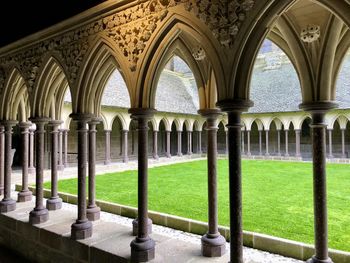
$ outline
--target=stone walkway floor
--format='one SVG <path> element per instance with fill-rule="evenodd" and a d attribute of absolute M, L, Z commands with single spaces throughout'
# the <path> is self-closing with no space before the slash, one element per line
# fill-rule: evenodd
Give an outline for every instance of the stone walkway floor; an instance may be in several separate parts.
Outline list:
<path fill-rule="evenodd" d="M 209 259 L 200 256 L 200 236 L 176 230 L 161 226 L 154 225 L 152 234 L 157 244 L 157 254 L 156 258 L 153 262 L 165 262 L 169 263 L 173 262 L 180 263 L 186 262 L 190 263 L 199 262 L 228 262 L 229 243 L 227 243 L 227 251 L 226 255 L 220 258 Z M 301 263 L 301 261 L 249 248 L 244 248 L 244 263 Z M 99 174 L 128 170 L 133 169 L 137 169 L 137 161 L 131 161 L 127 164 L 121 163 L 113 163 L 109 165 L 97 165 L 96 169 Z M 111 222 L 131 229 L 132 223 L 132 219 L 123 217 L 105 212 L 101 212 L 101 222 Z M 150 160 L 149 167 L 164 165 L 179 162 L 198 160 L 198 158 L 195 159 L 186 157 L 174 157 L 170 160 L 167 158 L 160 158 L 158 161 L 154 160 Z M 60 179 L 76 177 L 76 167 L 70 167 L 59 173 Z M 62 209 L 77 214 L 77 209 L 76 205 L 64 203 Z M 21 183 L 21 171 L 14 171 L 13 174 L 12 184 Z M 50 171 L 45 171 L 45 181 L 50 180 Z M 29 179 L 30 183 L 34 183 L 35 179 L 34 175 L 30 175 Z M 129 253 L 129 240 L 127 240 L 127 250 L 122 253 Z M 108 247 L 112 252 L 117 247 Z M 110 244 L 115 244 L 112 239 Z M 13 193 L 13 199 L 17 196 Z M 114 238 L 118 239 L 119 237 Z"/>

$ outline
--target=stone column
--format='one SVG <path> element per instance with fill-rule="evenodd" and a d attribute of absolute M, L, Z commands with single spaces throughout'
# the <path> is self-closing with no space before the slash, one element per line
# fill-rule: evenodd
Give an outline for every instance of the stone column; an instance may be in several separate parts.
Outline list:
<path fill-rule="evenodd" d="M 21 122 L 19 126 L 21 130 L 21 136 L 22 150 L 21 154 L 22 164 L 22 188 L 20 192 L 18 194 L 18 202 L 22 202 L 31 201 L 32 199 L 32 193 L 28 188 L 28 166 L 29 144 L 29 128 L 31 127 L 32 123 L 28 122 Z"/>
<path fill-rule="evenodd" d="M 1 202 L 0 200 L 0 213 L 5 213 L 16 210 L 16 201 L 11 198 L 11 184 L 12 162 L 12 132 L 13 128 L 17 123 L 17 121 L 14 121 L 10 120 L 8 121 L 3 121 L 2 124 L 3 125 L 5 129 L 4 133 L 5 138 L 4 139 L 4 196 L 2 200 Z"/>
<path fill-rule="evenodd" d="M 228 129 L 225 133 L 226 135 L 226 155 L 228 155 L 229 149 L 228 151 L 229 146 L 228 131 Z"/>
<path fill-rule="evenodd" d="M 62 171 L 63 169 L 64 171 L 63 156 L 63 131 L 64 130 L 60 129 L 58 131 L 58 170 Z"/>
<path fill-rule="evenodd" d="M 346 158 L 345 151 L 345 129 L 341 129 L 342 144 L 342 158 Z"/>
<path fill-rule="evenodd" d="M 63 132 L 63 138 L 64 144 L 63 142 L 64 150 L 64 167 L 67 167 L 68 165 L 68 131 L 70 130 L 64 129 Z"/>
<path fill-rule="evenodd" d="M 153 131 L 153 158 L 157 160 L 159 159 L 158 152 L 158 131 Z"/>
<path fill-rule="evenodd" d="M 110 146 L 111 142 L 110 144 L 110 138 L 111 130 L 105 130 L 105 160 L 104 164 L 107 165 L 111 163 Z"/>
<path fill-rule="evenodd" d="M 229 154 L 228 158 L 229 170 L 229 188 L 230 220 L 230 263 L 243 263 L 243 241 L 242 218 L 242 192 L 241 157 L 241 116 L 242 112 L 247 110 L 248 107 L 252 106 L 252 102 L 239 100 L 229 100 L 231 101 L 218 102 L 217 105 L 225 112 L 227 112 L 228 120 L 227 129 L 228 127 L 229 145 Z"/>
<path fill-rule="evenodd" d="M 327 102 L 322 103 L 303 104 L 299 107 L 306 110 L 311 113 L 312 121 L 311 125 L 312 137 L 313 168 L 313 180 L 314 202 L 314 218 L 315 240 L 315 255 L 306 262 L 310 263 L 332 263 L 332 261 L 329 257 L 328 252 L 328 236 L 327 213 L 327 194 L 326 171 L 326 131 L 325 114 L 327 110 L 335 107 L 335 104 Z"/>
<path fill-rule="evenodd" d="M 288 157 L 289 157 L 288 146 L 288 138 L 289 130 L 285 130 L 285 156 Z"/>
<path fill-rule="evenodd" d="M 242 144 L 241 148 L 242 146 L 241 151 L 243 155 L 245 152 L 245 136 L 244 135 L 245 131 L 243 129 L 241 134 L 242 138 L 242 142 L 241 146 Z"/>
<path fill-rule="evenodd" d="M 187 152 L 188 155 L 192 155 L 192 131 L 187 131 L 187 136 L 188 134 L 187 139 L 188 139 L 187 142 L 188 147 Z"/>
<path fill-rule="evenodd" d="M 5 156 L 4 151 L 5 147 L 4 146 L 5 141 L 4 138 L 4 128 L 0 123 L 0 195 L 3 195 L 4 193 L 4 157 L 5 159 L 4 154 Z"/>
<path fill-rule="evenodd" d="M 329 142 L 329 158 L 333 158 L 332 142 L 332 129 L 329 129 L 328 132 L 329 137 L 328 135 Z"/>
<path fill-rule="evenodd" d="M 201 135 L 202 137 L 202 131 L 198 131 L 198 149 L 197 153 L 201 155 L 202 153 L 202 140 Z"/>
<path fill-rule="evenodd" d="M 148 217 L 148 129 L 148 123 L 154 114 L 154 110 L 148 109 L 130 109 L 129 112 L 132 118 L 138 121 L 138 218 L 133 222 L 134 228 L 137 226 L 137 236 L 131 243 L 131 262 L 145 262 L 154 259 L 155 255 L 155 242 L 150 238 L 149 233 L 151 221 Z"/>
<path fill-rule="evenodd" d="M 122 130 L 122 148 L 123 146 L 122 155 L 123 161 L 124 163 L 128 163 L 128 130 Z"/>
<path fill-rule="evenodd" d="M 58 136 L 59 132 L 58 130 L 59 126 L 63 123 L 63 121 L 53 120 L 54 121 L 50 121 L 48 126 L 51 127 L 51 196 L 48 200 L 47 198 L 46 206 L 48 210 L 56 210 L 61 209 L 62 205 L 62 200 L 58 195 Z"/>
<path fill-rule="evenodd" d="M 257 131 L 259 132 L 259 154 L 261 157 L 262 153 L 262 131 L 261 130 Z"/>
<path fill-rule="evenodd" d="M 178 147 L 177 156 L 182 156 L 182 131 L 177 131 L 177 137 Z"/>
<path fill-rule="evenodd" d="M 277 155 L 280 156 L 281 156 L 281 139 L 280 130 L 277 130 Z"/>
<path fill-rule="evenodd" d="M 31 174 L 35 174 L 34 159 L 34 135 L 35 129 L 30 128 L 29 131 L 29 162 L 28 173 Z"/>
<path fill-rule="evenodd" d="M 218 230 L 218 215 L 217 192 L 217 135 L 218 127 L 217 118 L 221 115 L 219 110 L 212 109 L 198 111 L 199 114 L 206 118 L 207 124 L 207 158 L 208 180 L 208 232 L 201 238 L 202 244 L 202 255 L 208 257 L 218 257 L 222 256 L 225 252 L 225 248 L 226 242 L 225 238 L 221 236 Z"/>
<path fill-rule="evenodd" d="M 36 124 L 35 136 L 36 150 L 35 152 L 36 156 L 35 160 L 36 162 L 36 191 L 35 189 L 36 194 L 35 207 L 30 213 L 29 218 L 29 222 L 32 224 L 39 224 L 45 222 L 49 219 L 49 215 L 48 210 L 44 207 L 43 202 L 43 183 L 44 171 L 45 137 L 45 125 L 48 123 L 49 119 L 45 118 L 35 118 L 30 120 Z"/>
<path fill-rule="evenodd" d="M 86 206 L 86 184 L 87 162 L 87 149 L 88 143 L 87 136 L 88 132 L 87 127 L 87 123 L 91 120 L 92 116 L 88 114 L 71 114 L 70 116 L 73 120 L 77 122 L 78 144 L 78 204 L 78 217 L 75 223 L 72 224 L 71 229 L 71 238 L 75 240 L 88 238 L 92 236 L 92 223 L 87 219 Z"/>
<path fill-rule="evenodd" d="M 87 212 L 87 216 L 88 220 L 93 221 L 100 219 L 100 208 L 96 205 L 95 200 L 95 179 L 96 171 L 95 173 L 96 159 L 96 132 L 97 134 L 96 126 L 101 122 L 97 119 L 91 119 L 93 120 L 88 123 L 89 127 L 89 151 L 88 156 L 89 160 L 88 161 L 89 165 L 88 184 L 89 191 Z"/>
<path fill-rule="evenodd" d="M 171 158 L 171 154 L 170 145 L 171 140 L 170 139 L 171 131 L 166 131 L 166 156 L 167 158 Z"/>
<path fill-rule="evenodd" d="M 300 130 L 295 130 L 296 142 L 296 157 L 301 157 L 300 144 L 300 138 L 301 140 L 300 136 L 301 132 Z"/>
<path fill-rule="evenodd" d="M 247 155 L 250 156 L 251 156 L 250 140 L 250 132 L 251 131 L 247 130 Z"/>
<path fill-rule="evenodd" d="M 266 146 L 266 150 L 265 155 L 268 156 L 269 156 L 269 130 L 265 130 L 265 136 Z"/>

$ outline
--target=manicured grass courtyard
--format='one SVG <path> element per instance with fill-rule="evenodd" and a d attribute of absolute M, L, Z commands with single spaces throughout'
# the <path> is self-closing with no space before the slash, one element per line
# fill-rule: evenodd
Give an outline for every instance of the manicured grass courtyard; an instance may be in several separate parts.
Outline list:
<path fill-rule="evenodd" d="M 312 191 L 312 163 L 267 161 L 243 160 L 243 208 L 244 230 L 257 232 L 308 243 L 313 243 L 313 214 Z M 164 166 L 149 169 L 149 209 L 175 215 L 203 221 L 207 221 L 207 170 L 206 161 L 194 161 L 185 163 Z M 329 241 L 331 248 L 350 251 L 350 166 L 337 164 L 327 164 L 328 178 Z M 124 172 L 96 176 L 96 194 L 98 199 L 136 207 L 137 203 L 137 171 L 128 171 Z M 218 180 L 219 224 L 224 225 L 229 225 L 228 200 L 228 160 L 218 160 Z M 77 190 L 76 178 L 59 181 L 59 191 L 76 194 Z M 45 188 L 49 188 L 51 183 L 45 183 Z"/>

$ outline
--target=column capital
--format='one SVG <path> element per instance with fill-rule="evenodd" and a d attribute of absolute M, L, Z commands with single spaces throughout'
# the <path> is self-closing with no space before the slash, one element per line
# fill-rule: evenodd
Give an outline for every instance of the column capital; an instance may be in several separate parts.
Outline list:
<path fill-rule="evenodd" d="M 299 108 L 305 111 L 312 112 L 326 113 L 328 111 L 332 109 L 338 108 L 338 104 L 334 102 L 330 101 L 318 101 L 314 102 L 311 102 L 303 103 L 299 105 Z"/>
<path fill-rule="evenodd" d="M 48 122 L 48 125 L 51 127 L 58 128 L 62 123 L 63 125 L 63 121 L 59 120 L 52 120 Z"/>
<path fill-rule="evenodd" d="M 131 118 L 136 120 L 139 119 L 151 119 L 157 111 L 155 109 L 147 108 L 130 108 L 127 112 L 131 114 Z"/>
<path fill-rule="evenodd" d="M 18 121 L 14 120 L 3 120 L 2 122 L 1 120 L 1 125 L 5 127 L 5 128 L 8 127 L 12 127 L 18 124 Z"/>
<path fill-rule="evenodd" d="M 107 133 L 111 133 L 112 131 L 113 130 L 105 129 L 104 132 Z"/>
<path fill-rule="evenodd" d="M 221 116 L 222 116 L 222 114 L 221 110 L 217 109 L 202 109 L 197 111 L 199 115 L 200 114 L 203 118 L 204 117 L 208 119 L 216 119 Z"/>
<path fill-rule="evenodd" d="M 225 100 L 219 101 L 216 103 L 217 108 L 218 107 L 224 112 L 242 112 L 246 111 L 255 104 L 251 100 L 237 99 L 227 99 L 229 100 Z"/>
<path fill-rule="evenodd" d="M 33 124 L 30 122 L 20 122 L 18 126 L 20 127 L 18 128 L 25 129 L 29 129 Z"/>
<path fill-rule="evenodd" d="M 94 118 L 93 114 L 87 113 L 73 113 L 68 116 L 74 120 L 74 121 L 81 122 L 88 122 Z"/>
<path fill-rule="evenodd" d="M 102 118 L 100 117 L 92 117 L 90 121 L 88 122 L 89 126 L 90 124 L 93 125 L 97 125 L 101 123 L 102 122 Z"/>
<path fill-rule="evenodd" d="M 33 123 L 37 125 L 43 124 L 44 125 L 48 123 L 51 119 L 46 117 L 32 117 L 28 119 Z"/>

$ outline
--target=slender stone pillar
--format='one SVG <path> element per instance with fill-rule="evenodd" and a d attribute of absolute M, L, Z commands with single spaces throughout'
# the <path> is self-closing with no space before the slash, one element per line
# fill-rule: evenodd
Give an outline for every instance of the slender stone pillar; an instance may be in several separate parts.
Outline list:
<path fill-rule="evenodd" d="M 229 154 L 228 158 L 229 170 L 229 192 L 230 214 L 230 263 L 243 263 L 243 241 L 242 218 L 242 186 L 241 163 L 241 116 L 242 112 L 247 110 L 248 107 L 252 106 L 252 102 L 239 100 L 230 100 L 228 101 L 218 102 L 217 105 L 225 112 L 227 112 L 228 120 L 227 129 L 228 127 L 229 145 Z"/>
<path fill-rule="evenodd" d="M 251 152 L 250 137 L 250 132 L 251 131 L 247 130 L 247 155 L 250 156 L 251 156 Z"/>
<path fill-rule="evenodd" d="M 267 156 L 271 155 L 269 153 L 269 130 L 265 130 L 265 135 L 266 149 L 265 155 Z"/>
<path fill-rule="evenodd" d="M 29 128 L 31 127 L 32 123 L 28 122 L 23 122 L 19 124 L 19 126 L 21 130 L 21 136 L 22 150 L 21 154 L 22 164 L 22 188 L 20 192 L 18 194 L 18 202 L 22 202 L 31 201 L 32 199 L 32 193 L 28 188 L 28 168 L 29 142 Z"/>
<path fill-rule="evenodd" d="M 187 153 L 188 155 L 192 155 L 192 131 L 187 131 L 187 140 L 188 138 L 187 143 L 187 147 L 188 145 Z"/>
<path fill-rule="evenodd" d="M 346 158 L 345 151 L 345 129 L 341 129 L 342 146 L 342 158 Z"/>
<path fill-rule="evenodd" d="M 104 164 L 107 165 L 111 163 L 110 144 L 111 144 L 110 142 L 110 138 L 111 130 L 105 130 L 105 159 Z"/>
<path fill-rule="evenodd" d="M 158 131 L 153 131 L 153 158 L 157 160 L 159 159 L 158 152 Z"/>
<path fill-rule="evenodd" d="M 89 127 L 89 151 L 88 155 L 89 161 L 88 159 L 89 165 L 88 183 L 89 193 L 88 199 L 87 216 L 88 220 L 93 221 L 100 219 L 100 209 L 96 204 L 95 191 L 95 177 L 96 173 L 95 169 L 96 163 L 96 134 L 97 132 L 96 127 L 100 122 L 101 121 L 97 119 L 93 119 L 88 123 Z"/>
<path fill-rule="evenodd" d="M 122 133 L 122 143 L 123 147 L 122 154 L 123 161 L 124 163 L 128 163 L 128 134 L 128 130 L 123 130 Z"/>
<path fill-rule="evenodd" d="M 280 156 L 281 156 L 281 136 L 280 132 L 282 131 L 278 130 L 277 131 L 277 155 Z"/>
<path fill-rule="evenodd" d="M 64 170 L 63 157 L 63 131 L 64 130 L 60 129 L 58 131 L 58 170 L 60 171 Z"/>
<path fill-rule="evenodd" d="M 229 141 L 228 137 L 229 139 L 228 134 L 228 130 L 225 132 L 226 136 L 226 147 L 225 152 L 226 150 L 226 155 L 228 155 L 229 149 L 228 151 L 229 145 Z"/>
<path fill-rule="evenodd" d="M 218 127 L 217 118 L 221 115 L 219 110 L 211 109 L 197 111 L 200 114 L 206 118 L 207 124 L 206 131 L 207 129 L 207 156 L 208 178 L 208 231 L 202 238 L 202 255 L 208 257 L 218 257 L 222 256 L 225 252 L 226 241 L 224 237 L 219 234 L 218 227 L 218 214 L 217 191 L 217 135 Z"/>
<path fill-rule="evenodd" d="M 14 121 L 10 120 L 8 121 L 3 121 L 2 124 L 3 125 L 5 129 L 4 134 L 5 132 L 4 149 L 4 196 L 2 200 L 1 202 L 0 200 L 0 213 L 5 213 L 16 210 L 16 201 L 11 198 L 11 184 L 12 162 L 12 132 L 13 128 L 17 123 L 17 121 Z"/>
<path fill-rule="evenodd" d="M 257 131 L 259 132 L 259 154 L 261 157 L 262 153 L 262 131 L 261 130 Z"/>
<path fill-rule="evenodd" d="M 36 166 L 35 164 L 36 170 L 36 191 L 35 189 L 36 194 L 35 207 L 30 213 L 29 218 L 29 222 L 32 224 L 39 224 L 45 222 L 49 219 L 49 215 L 48 210 L 44 207 L 43 202 L 43 188 L 44 166 L 44 158 L 45 150 L 44 152 L 45 142 L 45 125 L 48 123 L 49 119 L 45 118 L 35 118 L 30 120 L 36 124 L 35 137 L 36 149 L 35 154 L 36 152 Z"/>
<path fill-rule="evenodd" d="M 288 146 L 288 138 L 289 130 L 285 130 L 285 156 L 288 157 L 289 157 Z"/>
<path fill-rule="evenodd" d="M 327 194 L 326 171 L 326 131 L 325 114 L 329 109 L 334 108 L 336 104 L 328 102 L 322 102 L 324 103 L 304 104 L 300 105 L 300 108 L 311 112 L 312 120 L 311 126 L 312 136 L 313 169 L 314 209 L 314 217 L 315 239 L 315 255 L 306 262 L 310 263 L 331 263 L 332 261 L 328 255 L 328 236 L 327 213 Z"/>
<path fill-rule="evenodd" d="M 332 129 L 329 129 L 328 132 L 329 137 L 328 135 L 329 142 L 329 158 L 333 158 L 332 142 Z"/>
<path fill-rule="evenodd" d="M 167 158 L 171 158 L 171 154 L 170 145 L 171 140 L 170 139 L 171 131 L 166 131 L 166 156 Z"/>
<path fill-rule="evenodd" d="M 202 131 L 198 131 L 198 148 L 197 153 L 201 155 L 202 153 L 202 140 L 201 135 L 202 137 Z"/>
<path fill-rule="evenodd" d="M 241 151 L 244 156 L 245 152 L 245 135 L 244 137 L 245 132 L 246 131 L 242 130 L 242 135 L 241 133 L 242 139 L 242 145 L 241 143 L 242 146 Z"/>
<path fill-rule="evenodd" d="M 138 121 L 138 217 L 136 223 L 134 220 L 133 225 L 137 224 L 137 236 L 131 243 L 131 262 L 143 262 L 151 260 L 155 257 L 155 242 L 149 236 L 149 224 L 150 220 L 148 217 L 148 129 L 148 123 L 154 114 L 154 110 L 148 109 L 130 109 L 129 112 L 132 118 Z"/>
<path fill-rule="evenodd" d="M 34 135 L 35 129 L 30 128 L 29 131 L 29 162 L 28 173 L 31 174 L 35 174 L 34 159 Z"/>
<path fill-rule="evenodd" d="M 0 195 L 3 195 L 4 193 L 4 162 L 5 148 L 4 143 L 5 145 L 4 134 L 4 128 L 0 123 Z"/>
<path fill-rule="evenodd" d="M 177 131 L 177 137 L 178 147 L 177 156 L 182 156 L 182 131 Z"/>
<path fill-rule="evenodd" d="M 58 136 L 59 132 L 58 130 L 59 126 L 63 123 L 63 121 L 53 120 L 54 121 L 50 121 L 48 126 L 51 127 L 51 195 L 49 199 L 47 199 L 46 206 L 48 210 L 56 210 L 61 209 L 62 205 L 62 200 L 58 195 L 58 140 Z"/>
<path fill-rule="evenodd" d="M 296 157 L 299 157 L 297 158 L 301 157 L 300 143 L 301 135 L 301 131 L 299 130 L 295 130 L 296 142 Z"/>
<path fill-rule="evenodd" d="M 68 131 L 69 131 L 68 129 L 64 129 L 63 132 L 63 138 L 64 144 L 63 142 L 64 150 L 64 167 L 67 167 L 68 165 Z"/>
<path fill-rule="evenodd" d="M 92 236 L 92 223 L 87 219 L 86 206 L 86 184 L 87 162 L 87 149 L 88 143 L 87 136 L 88 132 L 87 127 L 87 123 L 91 120 L 92 116 L 88 114 L 71 114 L 70 116 L 73 120 L 77 122 L 78 144 L 78 207 L 78 217 L 75 223 L 72 224 L 71 229 L 71 238 L 75 240 L 88 238 Z"/>

